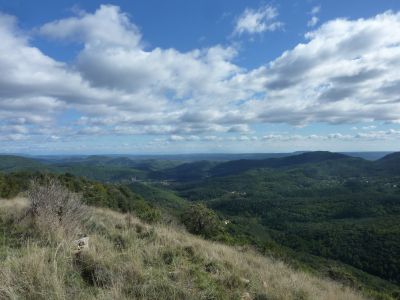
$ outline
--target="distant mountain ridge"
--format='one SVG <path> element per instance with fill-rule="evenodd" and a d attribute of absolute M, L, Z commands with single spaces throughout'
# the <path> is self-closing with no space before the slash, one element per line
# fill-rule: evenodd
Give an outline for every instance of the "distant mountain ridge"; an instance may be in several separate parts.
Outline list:
<path fill-rule="evenodd" d="M 376 167 L 381 171 L 387 171 L 391 173 L 393 175 L 400 175 L 400 152 L 395 152 L 390 154 L 389 154 L 382 158 L 374 162 Z"/>
<path fill-rule="evenodd" d="M 379 173 L 400 174 L 400 152 L 391 153 L 377 160 L 373 161 L 344 154 L 326 151 L 305 152 L 293 153 L 289 155 L 278 154 L 273 158 L 255 159 L 244 159 L 225 161 L 202 160 L 189 162 L 174 160 L 141 159 L 135 160 L 129 157 L 97 155 L 52 160 L 10 155 L 0 155 L 0 171 L 6 172 L 21 171 L 52 171 L 60 173 L 70 172 L 75 175 L 87 177 L 98 180 L 129 180 L 135 177 L 160 180 L 195 181 L 210 177 L 218 177 L 229 176 L 260 168 L 269 168 L 273 169 L 292 168 L 318 164 L 323 168 L 339 174 L 361 174 L 366 172 Z"/>
<path fill-rule="evenodd" d="M 244 160 L 232 161 L 220 164 L 214 168 L 211 172 L 213 176 L 224 176 L 236 174 L 252 169 L 257 168 L 279 168 L 299 165 L 311 163 L 316 163 L 331 160 L 345 159 L 350 157 L 346 155 L 338 153 L 334 153 L 326 151 L 317 151 L 315 152 L 305 152 L 301 154 L 280 158 L 274 158 L 263 160 Z"/>
<path fill-rule="evenodd" d="M 400 152 L 395 152 L 391 153 L 385 156 L 379 160 L 380 162 L 385 161 L 394 161 L 399 162 L 400 160 Z"/>
<path fill-rule="evenodd" d="M 185 181 L 200 180 L 208 176 L 209 172 L 219 163 L 211 161 L 195 161 L 197 162 L 186 163 L 179 165 L 175 167 L 162 170 L 155 172 L 150 175 L 152 178 L 159 179 L 169 179 L 181 181 Z"/>

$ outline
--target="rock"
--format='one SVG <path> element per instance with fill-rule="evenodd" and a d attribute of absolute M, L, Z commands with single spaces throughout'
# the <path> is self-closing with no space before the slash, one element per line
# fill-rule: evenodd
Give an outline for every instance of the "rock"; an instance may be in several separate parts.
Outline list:
<path fill-rule="evenodd" d="M 244 293 L 243 294 L 241 298 L 241 300 L 252 300 L 252 298 L 250 294 L 251 293 L 246 292 Z"/>
<path fill-rule="evenodd" d="M 84 237 L 73 241 L 73 251 L 76 253 L 80 253 L 80 252 L 89 250 L 89 237 Z"/>
<path fill-rule="evenodd" d="M 245 278 L 240 278 L 240 281 L 247 286 L 248 285 L 250 284 L 250 280 Z"/>

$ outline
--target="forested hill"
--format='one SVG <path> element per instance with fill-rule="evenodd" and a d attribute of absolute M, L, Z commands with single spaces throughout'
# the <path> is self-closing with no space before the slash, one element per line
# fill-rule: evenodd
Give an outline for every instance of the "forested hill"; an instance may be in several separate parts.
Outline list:
<path fill-rule="evenodd" d="M 342 282 L 367 290 L 379 299 L 394 299 L 400 295 L 400 290 L 396 287 L 400 282 L 400 171 L 400 153 L 392 153 L 376 161 L 372 161 L 337 153 L 320 151 L 301 153 L 289 156 L 263 159 L 245 159 L 230 161 L 188 161 L 148 159 L 135 160 L 128 157 L 93 156 L 56 159 L 36 159 L 13 156 L 0 156 L 0 197 L 11 197 L 26 189 L 31 176 L 55 176 L 72 190 L 83 194 L 86 203 L 122 211 L 136 210 L 146 219 L 152 220 L 160 217 L 160 211 L 165 210 L 179 218 L 181 213 L 194 203 L 200 203 L 217 213 L 221 220 L 225 220 L 225 240 L 234 244 L 251 244 L 260 252 L 279 257 L 300 268 L 305 268 Z"/>
<path fill-rule="evenodd" d="M 236 226 L 233 230 L 239 235 L 265 248 L 285 246 L 295 251 L 293 256 L 300 258 L 306 253 L 343 262 L 356 268 L 396 283 L 400 283 L 400 197 L 400 153 L 393 153 L 377 161 L 371 161 L 323 152 L 306 153 L 290 157 L 259 161 L 236 161 L 220 164 L 215 167 L 221 176 L 209 177 L 199 182 L 179 184 L 175 186 L 181 197 L 195 201 L 205 202 L 211 208 L 221 213 Z"/>
<path fill-rule="evenodd" d="M 43 164 L 38 160 L 31 158 L 24 157 L 20 156 L 10 155 L 0 155 L 0 171 L 4 172 L 27 171 L 39 171 L 50 170 L 49 166 L 47 166 Z"/>
<path fill-rule="evenodd" d="M 295 155 L 263 159 L 243 159 L 228 161 L 217 161 L 203 160 L 190 162 L 177 160 L 147 159 L 136 160 L 126 157 L 92 156 L 51 160 L 8 155 L 0 155 L 0 171 L 4 172 L 25 171 L 33 171 L 63 173 L 69 173 L 79 176 L 84 176 L 96 180 L 117 182 L 123 180 L 130 180 L 134 178 L 156 180 L 172 180 L 182 182 L 198 181 L 210 177 L 219 177 L 236 175 L 254 169 L 265 168 L 278 169 L 302 168 L 306 170 L 313 170 L 318 173 L 323 173 L 341 176 L 372 176 L 400 174 L 400 153 L 391 153 L 376 161 L 372 161 L 348 155 L 323 151 L 306 152 Z"/>
<path fill-rule="evenodd" d="M 149 177 L 159 179 L 167 179 L 185 182 L 196 181 L 213 177 L 220 177 L 237 175 L 250 170 L 266 168 L 273 169 L 290 169 L 299 168 L 306 172 L 310 172 L 324 176 L 326 175 L 347 177 L 374 176 L 388 175 L 394 172 L 399 172 L 400 164 L 396 159 L 398 156 L 396 153 L 388 155 L 381 159 L 376 161 L 372 161 L 353 156 L 325 151 L 317 151 L 315 152 L 305 152 L 300 154 L 277 158 L 259 159 L 243 159 L 224 162 L 218 162 L 202 161 L 186 163 L 170 168 L 162 169 L 148 175 Z"/>
<path fill-rule="evenodd" d="M 384 172 L 388 172 L 394 175 L 400 175 L 400 152 L 395 152 L 384 157 L 379 160 L 376 161 L 375 164 L 379 169 L 380 170 Z"/>
<path fill-rule="evenodd" d="M 234 175 L 251 169 L 258 168 L 281 168 L 306 164 L 313 163 L 317 163 L 325 161 L 329 161 L 343 159 L 353 159 L 348 156 L 342 154 L 329 152 L 325 151 L 318 151 L 316 152 L 308 152 L 297 155 L 290 156 L 281 158 L 274 158 L 263 160 L 241 160 L 228 162 L 220 164 L 211 170 L 211 174 L 214 176 L 221 176 Z"/>

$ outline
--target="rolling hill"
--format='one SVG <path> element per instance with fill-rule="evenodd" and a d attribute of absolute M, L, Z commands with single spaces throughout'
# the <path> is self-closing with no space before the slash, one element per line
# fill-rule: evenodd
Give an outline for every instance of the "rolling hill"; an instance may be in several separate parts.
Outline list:
<path fill-rule="evenodd" d="M 380 159 L 375 162 L 375 166 L 377 167 L 379 171 L 384 172 L 390 172 L 390 174 L 395 175 L 400 175 L 400 152 L 396 152 L 387 155 Z"/>
<path fill-rule="evenodd" d="M 165 169 L 154 172 L 149 175 L 151 178 L 158 179 L 171 180 L 184 182 L 200 180 L 209 176 L 209 172 L 215 166 L 219 164 L 213 161 L 195 161 L 197 162 L 184 163 L 172 168 Z"/>
<path fill-rule="evenodd" d="M 211 170 L 210 173 L 214 176 L 225 176 L 234 175 L 251 169 L 260 168 L 277 168 L 294 167 L 300 165 L 323 162 L 326 161 L 334 161 L 344 159 L 349 159 L 350 157 L 343 154 L 321 151 L 317 152 L 307 152 L 297 155 L 289 156 L 281 158 L 274 158 L 262 160 L 242 160 L 232 161 L 220 164 Z"/>
<path fill-rule="evenodd" d="M 50 167 L 45 165 L 34 159 L 19 156 L 7 155 L 0 155 L 0 171 L 5 172 L 28 171 L 32 171 L 47 170 L 51 169 Z"/>

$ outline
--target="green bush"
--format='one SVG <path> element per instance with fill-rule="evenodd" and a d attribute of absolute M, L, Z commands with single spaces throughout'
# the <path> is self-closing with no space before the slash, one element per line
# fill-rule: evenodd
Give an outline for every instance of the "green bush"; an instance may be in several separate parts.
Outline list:
<path fill-rule="evenodd" d="M 196 204 L 188 207 L 181 216 L 181 220 L 189 232 L 194 234 L 201 235 L 207 238 L 214 238 L 220 234 L 222 230 L 222 226 L 220 221 L 218 217 L 214 211 L 209 209 L 203 204 Z"/>
<path fill-rule="evenodd" d="M 142 220 L 149 223 L 153 223 L 157 222 L 161 220 L 161 211 L 150 204 L 147 203 L 143 200 L 138 200 L 134 203 L 133 208 L 133 210 L 138 217 Z"/>

